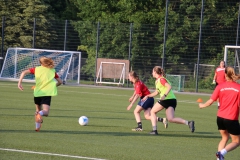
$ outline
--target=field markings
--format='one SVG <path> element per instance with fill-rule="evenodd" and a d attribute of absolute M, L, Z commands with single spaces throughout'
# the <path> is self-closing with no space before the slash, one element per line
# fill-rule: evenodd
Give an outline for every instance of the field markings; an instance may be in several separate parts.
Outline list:
<path fill-rule="evenodd" d="M 105 159 L 94 158 L 88 157 L 77 156 L 69 155 L 60 154 L 50 153 L 42 152 L 28 151 L 24 150 L 10 149 L 0 148 L 0 150 L 6 151 L 17 152 L 27 153 L 34 154 L 48 155 L 53 156 L 67 157 L 72 158 L 82 159 L 97 160 L 107 160 Z"/>

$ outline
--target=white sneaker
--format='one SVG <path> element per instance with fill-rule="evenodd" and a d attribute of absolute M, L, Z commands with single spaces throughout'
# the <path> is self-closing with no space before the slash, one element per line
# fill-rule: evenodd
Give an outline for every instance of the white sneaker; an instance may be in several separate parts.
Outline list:
<path fill-rule="evenodd" d="M 168 128 L 168 122 L 167 118 L 163 118 L 163 122 L 161 123 L 163 123 L 165 128 Z"/>

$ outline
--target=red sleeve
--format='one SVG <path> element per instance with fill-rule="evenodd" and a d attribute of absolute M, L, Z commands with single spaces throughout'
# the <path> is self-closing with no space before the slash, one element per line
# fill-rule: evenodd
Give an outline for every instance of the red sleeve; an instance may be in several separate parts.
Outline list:
<path fill-rule="evenodd" d="M 164 87 L 166 82 L 167 83 L 168 83 L 165 78 L 160 78 L 160 82 Z"/>
<path fill-rule="evenodd" d="M 211 99 L 215 101 L 219 98 L 219 90 L 220 92 L 219 84 L 215 89 L 211 96 Z"/>
<path fill-rule="evenodd" d="M 60 77 L 58 75 L 55 71 L 55 78 L 54 76 L 55 79 Z"/>
<path fill-rule="evenodd" d="M 29 70 L 31 74 L 35 74 L 35 68 L 30 68 Z"/>

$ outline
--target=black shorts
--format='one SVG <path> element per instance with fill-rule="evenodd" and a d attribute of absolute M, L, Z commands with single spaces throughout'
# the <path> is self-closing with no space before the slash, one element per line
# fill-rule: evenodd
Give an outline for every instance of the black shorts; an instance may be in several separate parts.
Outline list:
<path fill-rule="evenodd" d="M 149 109 L 147 108 L 152 108 L 154 104 L 154 98 L 152 97 L 148 97 L 150 98 L 146 98 L 148 99 L 144 101 L 140 101 L 143 99 L 139 99 L 141 100 L 138 102 L 139 107 L 140 106 L 145 110 Z"/>
<path fill-rule="evenodd" d="M 230 120 L 219 117 L 217 117 L 217 120 L 218 130 L 224 130 L 229 131 L 227 132 L 233 135 L 240 135 L 240 128 L 239 121 L 237 120 Z"/>
<path fill-rule="evenodd" d="M 158 103 L 164 107 L 166 109 L 169 107 L 173 107 L 174 109 L 174 111 L 177 105 L 177 100 L 175 99 L 168 99 L 166 100 L 159 100 Z"/>
<path fill-rule="evenodd" d="M 51 96 L 44 96 L 40 97 L 34 97 L 34 100 L 35 104 L 41 106 L 39 105 L 45 104 L 50 106 L 51 102 Z"/>

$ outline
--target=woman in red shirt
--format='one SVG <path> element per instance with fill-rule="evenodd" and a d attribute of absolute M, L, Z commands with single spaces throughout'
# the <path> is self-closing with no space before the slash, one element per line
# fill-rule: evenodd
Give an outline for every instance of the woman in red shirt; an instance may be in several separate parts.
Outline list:
<path fill-rule="evenodd" d="M 235 81 L 240 79 L 240 75 L 236 75 L 233 68 L 228 66 L 225 70 L 225 72 L 226 82 L 219 84 L 218 85 L 215 89 L 209 100 L 203 104 L 204 103 L 199 103 L 199 108 L 204 108 L 210 106 L 215 100 L 219 99 L 221 105 L 218 110 L 217 115 L 217 121 L 218 129 L 222 137 L 221 141 L 219 143 L 218 147 L 218 151 L 216 154 L 219 160 L 224 160 L 224 155 L 228 152 L 233 150 L 239 146 L 240 144 L 240 128 L 238 119 L 239 119 L 240 96 L 240 85 Z M 229 134 L 233 142 L 227 144 L 229 138 Z"/>
<path fill-rule="evenodd" d="M 126 110 L 130 110 L 133 105 L 137 100 L 139 97 L 140 99 L 134 111 L 135 118 L 138 125 L 136 128 L 132 129 L 132 131 L 141 131 L 143 130 L 142 125 L 140 114 L 140 112 L 144 110 L 144 115 L 147 120 L 151 120 L 151 115 L 150 113 L 152 108 L 154 104 L 154 98 L 152 97 L 150 97 L 144 101 L 142 101 L 142 97 L 143 99 L 146 95 L 150 94 L 150 92 L 146 85 L 141 81 L 136 73 L 137 72 L 131 71 L 129 74 L 129 80 L 133 83 L 134 87 L 134 91 L 135 90 L 133 94 L 129 99 L 130 104 L 129 105 Z M 163 123 L 165 127 L 166 129 L 168 125 L 168 122 L 166 118 L 162 118 L 158 117 L 157 118 L 158 121 Z"/>

